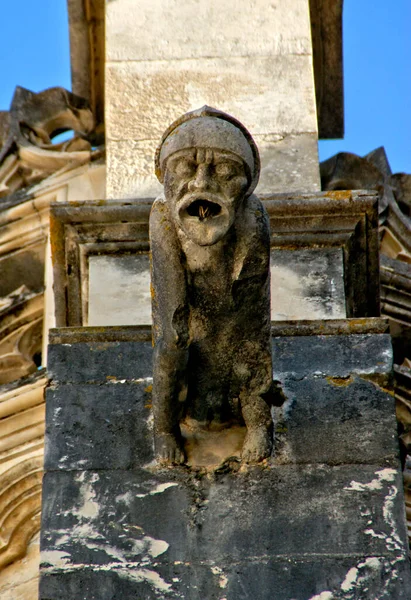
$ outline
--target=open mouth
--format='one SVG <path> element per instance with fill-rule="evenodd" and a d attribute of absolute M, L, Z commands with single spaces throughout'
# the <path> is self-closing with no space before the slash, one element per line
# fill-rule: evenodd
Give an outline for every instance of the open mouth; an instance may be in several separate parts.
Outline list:
<path fill-rule="evenodd" d="M 204 219 L 215 217 L 221 213 L 221 206 L 214 202 L 204 199 L 200 198 L 191 203 L 187 208 L 188 215 L 196 217 L 201 221 L 206 220 Z"/>

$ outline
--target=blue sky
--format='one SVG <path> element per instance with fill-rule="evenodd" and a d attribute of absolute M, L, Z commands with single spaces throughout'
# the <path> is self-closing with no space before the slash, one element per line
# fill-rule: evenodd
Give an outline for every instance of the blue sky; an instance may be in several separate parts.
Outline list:
<path fill-rule="evenodd" d="M 381 145 L 385 146 L 393 172 L 403 171 L 411 172 L 411 0 L 344 0 L 344 74 L 345 96 L 345 136 L 344 140 L 321 141 L 319 145 L 320 159 L 324 159 L 340 151 L 348 151 L 363 155 Z M 49 87 L 59 85 L 70 89 L 70 72 L 66 0 L 4 0 L 1 4 L 0 41 L 0 110 L 7 110 L 16 84 L 38 91 Z"/>

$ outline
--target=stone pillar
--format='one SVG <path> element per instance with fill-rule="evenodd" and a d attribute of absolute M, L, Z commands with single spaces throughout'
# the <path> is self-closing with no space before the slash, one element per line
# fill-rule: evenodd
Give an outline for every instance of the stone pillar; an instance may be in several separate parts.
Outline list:
<path fill-rule="evenodd" d="M 308 0 L 298 0 L 265 2 L 261 0 L 210 0 L 206 2 L 167 0 L 117 0 L 106 4 L 106 85 L 107 196 L 111 198 L 155 196 L 160 189 L 153 173 L 154 150 L 166 127 L 183 113 L 208 104 L 235 116 L 249 129 L 259 147 L 262 159 L 262 171 L 257 192 L 316 191 L 320 189 L 317 149 L 317 127 Z"/>

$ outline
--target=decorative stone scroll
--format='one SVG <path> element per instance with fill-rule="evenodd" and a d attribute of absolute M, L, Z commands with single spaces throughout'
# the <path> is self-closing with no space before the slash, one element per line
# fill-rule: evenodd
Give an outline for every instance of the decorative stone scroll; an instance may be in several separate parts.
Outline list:
<path fill-rule="evenodd" d="M 258 151 L 248 131 L 235 119 L 217 110 L 205 106 L 180 118 L 166 130 L 156 154 L 156 175 L 164 187 L 164 194 L 154 202 L 150 217 L 150 236 L 152 260 L 154 365 L 153 402 L 156 454 L 160 462 L 184 463 L 185 455 L 180 422 L 190 427 L 202 427 L 209 430 L 245 423 L 247 431 L 241 457 L 247 462 L 261 461 L 271 453 L 272 423 L 269 405 L 272 385 L 272 364 L 270 344 L 270 303 L 269 286 L 270 232 L 268 216 L 260 200 L 252 194 L 258 182 L 260 165 Z"/>

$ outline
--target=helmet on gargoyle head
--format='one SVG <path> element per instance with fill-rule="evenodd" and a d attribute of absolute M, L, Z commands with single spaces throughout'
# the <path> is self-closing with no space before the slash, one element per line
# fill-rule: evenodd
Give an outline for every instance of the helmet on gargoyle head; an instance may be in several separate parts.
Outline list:
<path fill-rule="evenodd" d="M 248 170 L 249 184 L 246 195 L 249 196 L 254 190 L 258 182 L 260 171 L 260 160 L 257 147 L 249 131 L 235 118 L 217 109 L 207 106 L 184 114 L 170 125 L 163 135 L 155 155 L 155 172 L 159 182 L 163 184 L 166 161 L 171 155 L 180 150 L 196 147 L 212 148 L 233 153 L 242 159 Z"/>

